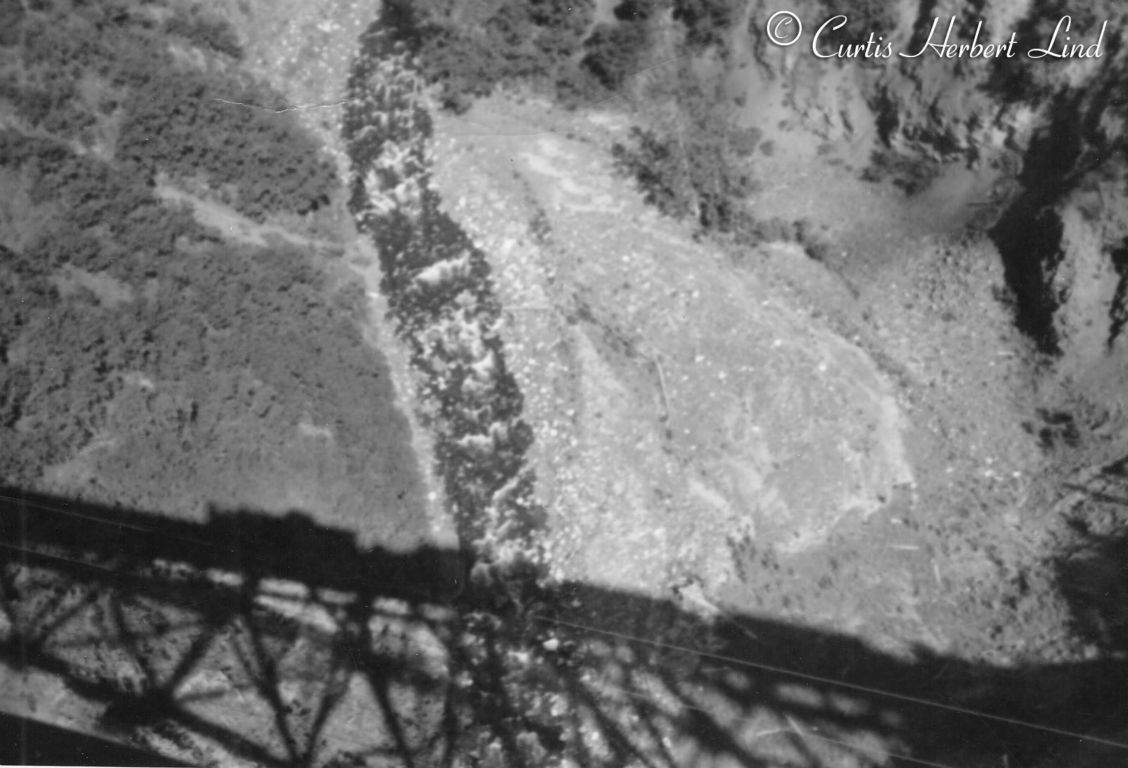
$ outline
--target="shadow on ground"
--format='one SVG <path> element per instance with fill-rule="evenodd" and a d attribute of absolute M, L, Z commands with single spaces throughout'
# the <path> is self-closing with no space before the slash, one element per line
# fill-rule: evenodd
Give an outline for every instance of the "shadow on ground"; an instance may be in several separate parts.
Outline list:
<path fill-rule="evenodd" d="M 920 652 L 912 660 L 885 655 L 849 637 L 749 616 L 707 621 L 664 601 L 575 583 L 543 589 L 519 576 L 498 577 L 479 571 L 466 584 L 463 554 L 433 550 L 404 553 L 358 550 L 350 532 L 323 528 L 299 513 L 279 518 L 248 511 L 214 511 L 205 525 L 8 489 L 0 491 L 0 556 L 3 560 L 0 672 L 6 679 L 0 705 L 14 715 L 52 721 L 60 701 L 85 701 L 91 720 L 73 725 L 189 763 L 241 761 L 264 766 L 538 766 L 566 764 L 589 766 L 754 766 L 828 768 L 877 765 L 1018 766 L 1047 764 L 1083 744 L 1122 760 L 1128 750 L 1099 736 L 1124 729 L 1128 670 L 1123 660 L 1003 669 Z M 95 751 L 80 762 L 100 763 Z"/>

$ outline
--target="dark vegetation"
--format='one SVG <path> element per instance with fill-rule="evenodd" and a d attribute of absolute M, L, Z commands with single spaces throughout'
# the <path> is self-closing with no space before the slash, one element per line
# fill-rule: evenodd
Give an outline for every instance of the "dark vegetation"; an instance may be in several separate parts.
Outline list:
<path fill-rule="evenodd" d="M 629 78 L 648 66 L 653 46 L 653 30 L 668 17 L 682 29 L 686 48 L 674 55 L 691 55 L 713 46 L 721 46 L 744 6 L 732 0 L 622 0 L 613 7 L 614 21 L 595 24 L 593 0 L 510 0 L 480 4 L 462 4 L 441 0 L 429 0 L 412 6 L 417 19 L 413 33 L 420 55 L 420 66 L 425 81 L 440 84 L 444 106 L 458 111 L 467 108 L 475 97 L 486 95 L 499 85 L 524 85 L 558 97 L 562 103 L 573 106 L 602 101 L 616 94 Z"/>
<path fill-rule="evenodd" d="M 659 99 L 671 98 L 688 122 L 675 130 L 663 125 L 634 131 L 631 141 L 614 147 L 619 169 L 635 178 L 649 201 L 665 214 L 694 221 L 706 232 L 733 233 L 752 225 L 742 213 L 743 200 L 753 187 L 738 158 L 742 137 L 702 94 L 705 85 L 688 73 L 692 57 L 725 50 L 725 41 L 744 9 L 733 0 L 622 0 L 613 7 L 614 20 L 594 23 L 592 2 L 509 0 L 478 8 L 434 0 L 411 6 L 404 1 L 399 15 L 412 17 L 410 36 L 424 81 L 438 85 L 442 104 L 459 112 L 500 85 L 521 85 L 551 95 L 562 105 L 573 107 L 600 103 L 633 89 L 635 77 L 657 67 L 672 74 L 672 91 Z M 660 50 L 655 34 L 660 24 L 682 31 L 669 50 Z"/>
<path fill-rule="evenodd" d="M 731 0 L 673 0 L 672 16 L 686 27 L 686 41 L 691 47 L 700 48 L 723 43 L 724 36 L 732 27 L 744 4 Z"/>
<path fill-rule="evenodd" d="M 15 113 L 31 126 L 63 138 L 78 138 L 89 144 L 110 143 L 113 156 L 148 180 L 159 172 L 180 179 L 200 176 L 239 211 L 260 221 L 270 212 L 308 213 L 326 205 L 337 182 L 331 164 L 322 156 L 315 142 L 293 122 L 269 111 L 282 105 L 282 97 L 267 86 L 241 76 L 201 71 L 177 63 L 167 49 L 167 38 L 151 26 L 153 22 L 139 6 L 85 3 L 67 11 L 68 3 L 58 2 L 50 11 L 34 12 L 16 22 L 23 44 L 7 52 L 5 64 L 16 84 L 8 86 Z M 206 47 L 234 54 L 229 28 L 197 12 L 187 16 L 176 15 L 168 22 L 195 44 L 207 33 Z M 112 126 L 112 132 L 94 132 L 94 125 Z"/>
<path fill-rule="evenodd" d="M 593 7 L 592 0 L 514 0 L 463 7 L 455 3 L 430 0 L 413 7 L 413 45 L 417 46 L 422 74 L 426 81 L 439 84 L 444 105 L 455 110 L 466 109 L 474 97 L 486 95 L 499 84 L 525 83 L 550 88 L 558 81 L 575 75 L 574 65 L 591 22 Z"/>
<path fill-rule="evenodd" d="M 809 220 L 757 219 L 748 212 L 745 201 L 756 189 L 756 183 L 748 171 L 744 160 L 753 150 L 759 139 L 755 132 L 734 131 L 716 111 L 702 104 L 688 112 L 697 118 L 686 120 L 688 127 L 665 134 L 637 127 L 633 128 L 628 142 L 613 145 L 612 154 L 618 169 L 635 180 L 646 201 L 668 216 L 693 221 L 702 233 L 730 238 L 743 245 L 754 245 L 766 242 L 791 242 L 799 244 L 811 258 L 821 261 L 826 259 L 831 247 Z"/>
<path fill-rule="evenodd" d="M 134 88 L 125 104 L 117 152 L 121 162 L 132 164 L 149 177 L 160 172 L 179 178 L 201 177 L 210 187 L 225 192 L 223 200 L 245 215 L 260 222 L 271 212 L 311 213 L 327 205 L 337 182 L 334 171 L 313 140 L 291 122 L 264 108 L 280 108 L 280 97 L 259 84 L 218 79 L 213 75 L 168 69 L 154 74 Z"/>
<path fill-rule="evenodd" d="M 105 434 L 116 435 L 118 449 L 102 456 L 99 467 L 133 479 L 139 502 L 158 485 L 166 492 L 209 493 L 191 473 L 198 461 L 260 460 L 284 449 L 297 423 L 306 420 L 329 427 L 361 486 L 380 482 L 371 445 L 379 434 L 391 439 L 385 404 L 390 397 L 381 362 L 361 338 L 359 289 L 333 289 L 326 257 L 280 241 L 265 247 L 224 242 L 219 233 L 199 225 L 188 208 L 165 202 L 154 193 L 158 180 L 186 186 L 261 221 L 278 214 L 312 222 L 340 187 L 330 164 L 289 116 L 220 102 L 216 99 L 277 105 L 280 97 L 261 84 L 221 72 L 189 70 L 168 53 L 166 34 L 141 4 L 36 2 L 31 13 L 15 12 L 0 66 L 15 73 L 0 107 L 15 113 L 17 127 L 0 131 L 0 300 L 0 480 L 31 487 L 41 482 L 44 470 L 73 458 Z M 168 22 L 186 38 L 233 56 L 232 34 L 198 12 L 184 20 Z M 232 445 L 232 424 L 242 424 L 250 438 Z"/>
<path fill-rule="evenodd" d="M 745 209 L 744 201 L 754 189 L 753 181 L 722 134 L 727 128 L 709 124 L 706 118 L 693 128 L 673 135 L 660 136 L 653 131 L 634 128 L 629 144 L 616 143 L 613 147 L 613 156 L 619 169 L 636 180 L 647 201 L 667 215 L 693 220 L 705 231 L 729 233 L 755 226 Z"/>
<path fill-rule="evenodd" d="M 584 53 L 580 63 L 582 70 L 597 81 L 600 87 L 610 94 L 623 87 L 629 77 L 637 72 L 648 43 L 647 27 L 637 16 L 614 24 L 603 23 L 596 26 L 584 43 Z"/>
<path fill-rule="evenodd" d="M 914 195 L 927 189 L 938 175 L 941 169 L 940 163 L 931 159 L 906 156 L 888 148 L 881 148 L 872 154 L 869 165 L 862 172 L 862 179 L 875 182 L 888 180 L 908 195 Z"/>

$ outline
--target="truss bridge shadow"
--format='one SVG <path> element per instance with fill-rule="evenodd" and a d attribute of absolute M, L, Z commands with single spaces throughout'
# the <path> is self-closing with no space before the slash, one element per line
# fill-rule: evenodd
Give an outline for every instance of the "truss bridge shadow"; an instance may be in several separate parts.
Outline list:
<path fill-rule="evenodd" d="M 205 524 L 177 521 L 158 515 L 6 489 L 0 491 L 0 676 L 0 711 L 146 749 L 153 759 L 193 764 L 291 766 L 711 766 L 834 768 L 889 765 L 1048 766 L 1083 742 L 1095 756 L 1125 764 L 1128 749 L 1106 734 L 1124 731 L 1128 676 L 1122 660 L 1003 669 L 920 652 L 911 661 L 890 656 L 846 636 L 746 615 L 706 621 L 668 602 L 580 583 L 544 587 L 518 576 L 495 577 L 478 569 L 469 581 L 464 553 L 434 550 L 400 553 L 359 550 L 351 533 L 322 526 L 300 513 L 277 517 L 250 510 L 213 510 Z"/>

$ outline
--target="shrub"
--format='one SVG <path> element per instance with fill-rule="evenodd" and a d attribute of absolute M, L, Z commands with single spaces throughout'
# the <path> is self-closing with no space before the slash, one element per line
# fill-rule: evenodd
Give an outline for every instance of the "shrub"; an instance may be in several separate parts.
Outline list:
<path fill-rule="evenodd" d="M 679 152 L 671 138 L 661 138 L 652 131 L 632 127 L 630 144 L 615 143 L 612 148 L 612 154 L 617 170 L 635 179 L 647 203 L 654 205 L 662 213 L 677 218 L 685 217 L 692 209 L 692 198 L 693 192 L 685 164 L 686 158 Z"/>
<path fill-rule="evenodd" d="M 471 34 L 445 23 L 433 22 L 422 28 L 423 42 L 420 55 L 424 75 L 428 82 L 439 84 L 440 103 L 444 108 L 459 113 L 468 109 L 474 98 L 487 95 L 505 77 L 506 65 L 498 50 L 488 44 L 484 36 Z"/>
<path fill-rule="evenodd" d="M 665 214 L 678 218 L 693 217 L 701 228 L 707 231 L 732 232 L 741 224 L 744 200 L 753 188 L 751 178 L 741 170 L 741 166 L 724 140 L 723 127 L 679 139 L 634 127 L 631 134 L 632 144 L 616 143 L 611 150 L 618 169 L 636 180 L 646 200 Z"/>
<path fill-rule="evenodd" d="M 397 38 L 418 50 L 420 73 L 426 82 L 439 85 L 441 104 L 457 112 L 467 108 L 473 98 L 489 94 L 497 85 L 520 82 L 551 89 L 573 65 L 573 61 L 580 53 L 593 11 L 591 0 L 505 0 L 477 24 L 469 26 L 452 21 L 449 8 L 424 7 L 419 13 L 401 3 L 393 7 L 390 22 L 395 24 Z"/>
<path fill-rule="evenodd" d="M 732 0 L 673 0 L 673 18 L 681 22 L 687 29 L 686 41 L 691 47 L 702 48 L 723 43 L 724 35 L 734 23 L 738 9 L 743 6 Z"/>
<path fill-rule="evenodd" d="M 250 81 L 222 73 L 177 70 L 162 29 L 110 1 L 74 5 L 66 14 L 48 9 L 23 21 L 27 34 L 20 55 L 36 88 L 6 87 L 5 98 L 23 103 L 38 122 L 69 121 L 68 109 L 88 119 L 90 110 L 72 86 L 79 75 L 92 77 L 123 100 L 121 133 L 113 160 L 76 150 L 71 142 L 0 129 L 0 162 L 7 180 L 37 208 L 55 215 L 56 225 L 31 233 L 19 252 L 0 246 L 0 482 L 29 486 L 40 481 L 45 466 L 71 459 L 93 436 L 111 429 L 165 463 L 181 443 L 178 431 L 157 439 L 169 416 L 117 409 L 126 378 L 137 373 L 159 384 L 160 392 L 189 392 L 184 412 L 221 415 L 213 424 L 228 424 L 246 416 L 245 402 L 228 400 L 217 382 L 262 382 L 274 395 L 260 397 L 283 422 L 273 434 L 279 442 L 302 417 L 337 427 L 336 438 L 359 478 L 371 478 L 372 435 L 391 436 L 395 428 L 381 404 L 390 400 L 378 357 L 362 339 L 355 319 L 362 306 L 352 294 L 346 307 L 335 302 L 313 257 L 288 247 L 230 247 L 196 221 L 188 209 L 163 203 L 152 191 L 154 174 L 189 177 L 201 171 L 248 216 L 312 210 L 334 195 L 336 180 L 331 167 L 290 115 L 217 102 L 218 98 L 275 106 L 279 96 Z M 131 285 L 133 299 L 104 305 L 89 291 L 61 295 L 52 282 L 65 265 L 119 279 Z M 204 452 L 222 437 L 195 431 Z M 218 26 L 196 31 L 220 35 Z"/>
<path fill-rule="evenodd" d="M 620 88 L 628 76 L 636 71 L 648 39 L 645 26 L 637 23 L 621 23 L 613 25 L 599 24 L 585 42 L 584 47 L 586 54 L 582 61 L 582 66 L 590 72 L 605 89 L 616 90 Z"/>
<path fill-rule="evenodd" d="M 281 102 L 280 95 L 260 84 L 245 83 L 197 72 L 182 72 L 168 68 L 158 72 L 128 98 L 117 151 L 124 161 L 152 176 L 162 171 L 174 177 L 187 178 L 203 174 L 214 188 L 234 190 L 228 202 L 245 215 L 260 221 L 271 211 L 304 214 L 325 206 L 338 182 L 334 170 L 317 145 L 291 118 L 270 110 Z"/>

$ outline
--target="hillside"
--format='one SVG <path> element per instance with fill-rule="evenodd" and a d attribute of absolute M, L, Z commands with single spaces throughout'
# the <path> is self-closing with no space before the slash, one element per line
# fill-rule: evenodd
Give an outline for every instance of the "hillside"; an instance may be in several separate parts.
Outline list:
<path fill-rule="evenodd" d="M 805 35 L 794 47 L 771 42 L 772 5 L 714 0 L 307 3 L 43 2 L 5 4 L 0 60 L 0 540 L 4 548 L 0 709 L 193 763 L 224 765 L 662 766 L 1111 765 L 1124 758 L 1128 419 L 1128 289 L 1123 82 L 1125 13 L 1110 3 L 1072 14 L 1073 34 L 1089 43 L 1104 28 L 1100 58 L 866 57 L 862 43 L 872 32 L 895 50 L 928 50 L 934 24 L 1034 46 L 1070 9 L 1025 1 L 795 4 Z M 814 29 L 841 11 L 850 21 L 822 45 L 854 54 L 820 59 L 809 46 Z"/>

